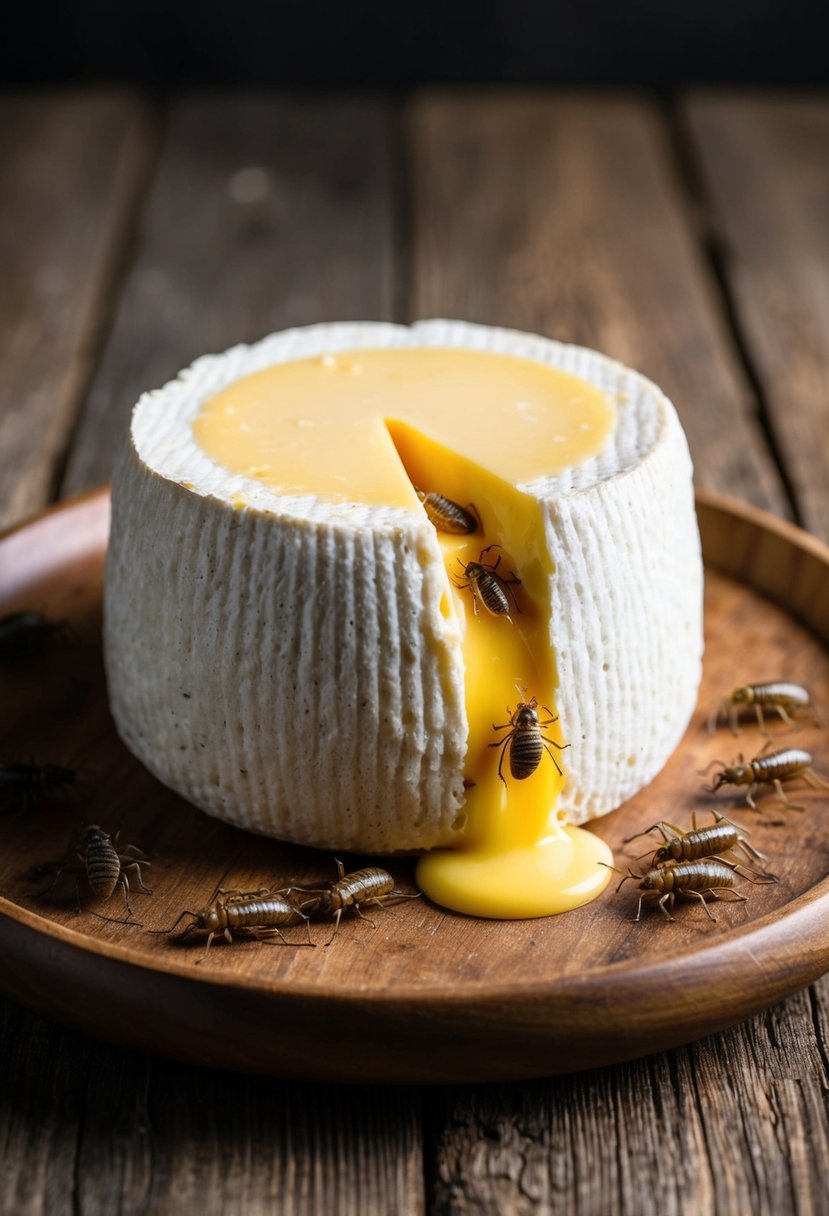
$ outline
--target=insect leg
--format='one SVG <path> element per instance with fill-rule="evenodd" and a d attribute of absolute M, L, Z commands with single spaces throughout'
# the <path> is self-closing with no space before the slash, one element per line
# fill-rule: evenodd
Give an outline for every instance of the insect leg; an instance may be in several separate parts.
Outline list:
<path fill-rule="evenodd" d="M 129 916 L 133 916 L 133 911 L 129 902 L 128 894 L 130 889 L 129 885 L 129 881 L 123 869 L 122 868 L 117 881 L 117 885 L 122 885 L 124 893 L 125 905 L 128 912 Z"/>
<path fill-rule="evenodd" d="M 756 802 L 754 800 L 753 795 L 757 787 L 757 783 L 753 782 L 749 787 L 746 797 L 746 802 L 752 809 L 757 810 Z"/>
<path fill-rule="evenodd" d="M 371 927 L 376 930 L 377 928 L 376 922 L 371 921 L 371 919 L 365 916 L 361 909 L 360 905 L 357 903 L 353 903 L 353 908 L 358 917 L 370 924 Z M 374 903 L 379 902 L 375 899 L 372 899 L 368 902 Z"/>
<path fill-rule="evenodd" d="M 250 934 L 257 940 L 264 940 L 269 937 L 278 936 L 282 944 L 287 946 L 291 944 L 284 936 L 280 929 L 275 926 L 261 928 L 253 927 L 249 929 Z"/>
<path fill-rule="evenodd" d="M 734 862 L 725 857 L 724 854 L 720 854 L 719 859 L 737 874 L 741 877 L 757 885 L 764 885 L 778 882 L 777 877 L 768 873 L 754 870 L 741 862 Z"/>
<path fill-rule="evenodd" d="M 148 854 L 133 844 L 129 844 L 120 848 L 119 852 L 130 856 L 135 859 L 149 862 L 159 854 Z"/>
<path fill-rule="evenodd" d="M 673 891 L 663 893 L 658 902 L 658 906 L 668 921 L 674 921 L 675 919 L 668 911 L 665 905 L 669 902 L 673 903 Z"/>
<path fill-rule="evenodd" d="M 800 776 L 813 788 L 829 789 L 829 782 L 822 777 L 810 767 L 801 772 Z"/>
<path fill-rule="evenodd" d="M 215 931 L 213 931 L 208 935 L 205 951 L 201 958 L 197 960 L 197 965 L 198 965 L 205 961 L 208 955 L 211 946 L 215 936 Z M 226 929 L 224 933 L 228 933 Z"/>
<path fill-rule="evenodd" d="M 333 941 L 338 929 L 343 910 L 341 906 L 337 910 L 335 918 L 335 926 L 330 938 L 325 944 L 326 947 L 330 946 Z"/>
<path fill-rule="evenodd" d="M 501 748 L 501 755 L 498 761 L 498 775 L 506 787 L 507 779 L 502 773 L 503 765 L 503 759 L 507 749 L 507 745 L 513 736 L 512 730 L 505 738 L 499 739 L 494 743 L 487 743 L 487 747 L 494 748 Z M 494 726 L 496 731 L 502 730 L 502 726 Z M 507 726 L 512 725 L 507 722 Z"/>
<path fill-rule="evenodd" d="M 708 906 L 703 893 L 684 889 L 683 894 L 690 897 L 698 898 L 702 904 L 708 917 L 712 922 L 716 923 L 716 919 L 711 912 Z"/>
<path fill-rule="evenodd" d="M 794 730 L 798 730 L 802 729 L 801 724 L 797 723 L 788 713 L 784 707 L 778 705 L 773 707 L 788 726 Z"/>
<path fill-rule="evenodd" d="M 779 797 L 787 808 L 799 811 L 806 809 L 800 804 L 794 804 L 787 798 L 781 782 L 779 778 L 774 778 L 773 783 L 774 787 Z M 804 774 L 798 774 L 801 776 Z"/>
<path fill-rule="evenodd" d="M 715 898 L 722 899 L 722 895 L 726 893 L 731 894 L 736 902 L 747 902 L 747 897 L 734 889 L 729 887 L 713 887 L 708 889 L 709 892 L 715 895 Z"/>
<path fill-rule="evenodd" d="M 766 855 L 755 848 L 747 841 L 740 837 L 735 845 L 729 851 L 736 854 L 739 849 L 743 855 L 745 860 L 749 862 L 754 859 L 759 860 L 765 860 Z"/>
<path fill-rule="evenodd" d="M 541 736 L 545 750 L 553 761 L 554 764 L 559 775 L 564 775 L 555 754 L 551 751 L 546 739 L 543 735 Z M 561 747 L 570 745 L 559 745 L 555 745 Z"/>
<path fill-rule="evenodd" d="M 554 746 L 559 750 L 564 750 L 571 745 L 568 743 L 563 744 L 551 739 L 545 735 L 543 733 L 539 732 L 541 736 L 542 740 Z"/>
<path fill-rule="evenodd" d="M 152 890 L 146 887 L 143 882 L 143 878 L 141 872 L 138 862 L 132 862 L 122 867 L 122 874 L 125 874 L 129 870 L 132 874 L 133 879 L 136 883 L 136 889 L 142 893 L 153 894 Z"/>
<path fill-rule="evenodd" d="M 53 879 L 49 886 L 42 891 L 35 894 L 33 898 L 38 899 L 42 898 L 49 894 L 55 887 L 60 877 L 67 867 L 61 863 L 55 870 Z M 36 873 L 35 878 L 40 877 Z M 53 863 L 43 863 L 51 865 Z"/>
<path fill-rule="evenodd" d="M 755 702 L 754 707 L 760 732 L 764 736 L 768 737 L 769 733 L 766 727 L 762 707 L 759 702 Z"/>

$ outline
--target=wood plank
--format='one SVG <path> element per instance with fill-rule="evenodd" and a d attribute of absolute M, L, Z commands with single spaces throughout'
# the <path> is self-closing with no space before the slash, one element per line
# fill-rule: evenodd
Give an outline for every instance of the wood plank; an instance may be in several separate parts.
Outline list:
<path fill-rule="evenodd" d="M 420 1149 L 419 1098 L 406 1090 L 301 1086 L 164 1063 L 91 1041 L 46 1022 L 6 1001 L 0 1004 L 0 1142 L 3 1146 L 1 1211 L 31 1216 L 110 1215 L 117 1212 L 150 1211 L 161 1216 L 197 1211 L 207 1216 L 314 1216 L 325 1211 L 354 1216 L 387 1211 L 412 1216 L 424 1212 Z"/>
<path fill-rule="evenodd" d="M 675 401 L 688 435 L 700 486 L 736 494 L 780 513 L 787 513 L 787 500 L 754 414 L 756 406 L 733 345 L 710 270 L 695 239 L 688 203 L 677 179 L 665 129 L 651 106 L 636 101 L 528 94 L 488 95 L 435 93 L 419 98 L 410 111 L 413 250 L 409 310 L 412 315 L 447 315 L 530 330 L 601 349 L 653 377 Z"/>
<path fill-rule="evenodd" d="M 95 364 L 112 292 L 154 150 L 153 117 L 149 107 L 127 94 L 104 93 L 93 95 L 27 96 L 0 99 L 0 257 L 3 267 L 3 290 L 0 294 L 0 343 L 4 352 L 0 385 L 0 527 L 48 503 L 69 436 Z"/>
<path fill-rule="evenodd" d="M 61 486 L 64 494 L 106 478 L 132 404 L 142 390 L 161 384 L 196 356 L 286 326 L 339 317 L 391 317 L 395 284 L 391 108 L 381 103 L 193 98 L 174 107 L 136 258 Z M 146 1209 L 161 1213 L 185 1211 L 308 1214 L 323 1211 L 420 1213 L 424 1207 L 418 1102 L 402 1090 L 343 1090 L 272 1083 L 159 1064 L 135 1055 L 98 1045 L 85 1089 L 77 1155 L 78 1210 L 89 1212 Z M 41 1034 L 56 1039 L 70 1056 L 84 1040 L 38 1022 Z M 68 1183 L 59 1166 L 49 1181 L 50 1192 Z"/>
<path fill-rule="evenodd" d="M 24 1213 L 28 1216 L 72 1216 L 77 1210 L 73 1202 L 75 1161 L 85 1085 L 92 1055 L 92 1044 L 32 1015 L 8 1000 L 0 1000 L 0 1116 L 0 1209 L 5 1213 Z"/>
<path fill-rule="evenodd" d="M 410 314 L 445 314 L 524 328 L 598 347 L 649 373 L 676 401 L 689 437 L 700 485 L 743 496 L 779 512 L 787 511 L 786 495 L 755 415 L 757 407 L 709 265 L 698 238 L 692 206 L 673 171 L 670 142 L 653 109 L 632 101 L 508 96 L 500 99 L 432 94 L 419 100 L 410 112 L 413 250 Z M 825 982 L 743 1026 L 695 1046 L 612 1069 L 523 1086 L 457 1090 L 434 1099 L 427 1166 L 433 1211 L 460 1216 L 481 1211 L 654 1214 L 681 1213 L 819 1211 L 823 1187 L 817 1172 L 827 1147 L 825 1012 L 829 983 Z M 823 1012 L 823 1038 L 817 1038 L 811 1012 L 815 1000 Z"/>
<path fill-rule="evenodd" d="M 293 100 L 263 97 L 190 98 L 174 106 L 138 252 L 68 465 L 61 493 L 71 493 L 109 479 L 115 448 L 126 428 L 129 412 L 142 391 L 162 385 L 195 358 L 285 327 L 335 319 L 391 319 L 394 295 L 392 112 L 386 103 L 350 100 Z"/>
<path fill-rule="evenodd" d="M 427 1153 L 427 1172 L 434 1172 L 433 1210 L 447 1216 L 500 1211 L 516 1216 L 596 1216 L 672 1216 L 748 1212 L 763 1216 L 825 1212 L 824 1164 L 829 1152 L 829 1124 L 825 1101 L 827 1065 L 811 1031 L 810 994 L 805 992 L 742 1026 L 689 1047 L 627 1065 L 545 1082 L 454 1091 L 437 1096 L 433 1113 L 434 1138 Z M 821 982 L 823 1018 L 829 984 Z"/>
<path fill-rule="evenodd" d="M 712 222 L 741 330 L 763 395 L 769 423 L 793 491 L 800 520 L 812 531 L 829 539 L 829 229 L 826 200 L 829 195 L 829 101 L 795 97 L 723 96 L 705 94 L 688 98 L 684 110 L 709 196 Z"/>

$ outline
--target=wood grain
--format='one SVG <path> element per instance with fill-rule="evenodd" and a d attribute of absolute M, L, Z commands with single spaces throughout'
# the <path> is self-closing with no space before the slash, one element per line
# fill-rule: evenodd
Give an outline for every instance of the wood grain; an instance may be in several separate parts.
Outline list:
<path fill-rule="evenodd" d="M 825 1180 L 815 1175 L 826 1155 L 826 1061 L 829 1056 L 829 983 L 821 981 L 800 997 L 712 1040 L 646 1061 L 553 1081 L 442 1091 L 426 1115 L 430 1150 L 424 1162 L 430 1212 L 509 1210 L 533 1196 L 537 1211 L 632 1214 L 825 1211 Z M 613 198 L 581 196 L 566 210 L 562 241 L 555 218 L 571 168 L 556 183 L 529 158 L 479 134 L 496 126 L 490 98 L 485 120 L 455 109 L 444 140 L 431 139 L 429 156 L 409 163 L 409 197 L 432 200 L 428 224 L 409 225 L 422 248 L 412 254 L 412 271 L 432 284 L 422 312 L 452 312 L 473 318 L 544 329 L 545 294 L 559 303 L 547 331 L 561 336 L 572 312 L 574 338 L 604 343 L 625 356 L 624 328 L 637 325 L 644 298 L 655 302 L 641 314 L 657 323 L 626 339 L 648 359 L 670 350 L 677 382 L 713 383 L 712 402 L 736 395 L 751 415 L 754 405 L 734 362 L 732 335 L 709 278 L 692 200 L 672 174 L 670 150 L 657 109 L 625 101 L 618 126 L 628 128 L 632 111 L 646 113 L 645 162 L 656 162 L 657 204 L 636 193 L 641 157 L 631 154 L 631 141 L 586 133 L 584 155 L 598 155 L 605 168 L 588 179 L 637 199 L 644 209 L 613 215 Z M 275 1188 L 264 1160 L 277 1149 L 264 1109 L 274 1084 L 260 1081 L 262 1102 L 254 1106 L 246 1078 L 217 1078 L 213 1087 L 205 1071 L 164 1064 L 89 1041 L 0 1000 L 0 1071 L 16 1083 L 0 1086 L 0 1208 L 19 1213 L 141 1210 L 143 1196 L 166 1194 L 173 1177 L 193 1208 L 210 1192 L 236 1202 L 221 1168 L 257 1170 L 248 1210 L 296 1213 L 320 1195 L 318 1210 L 347 1210 L 353 1194 L 402 1175 L 420 1202 L 417 1137 L 407 1142 L 414 1097 L 397 1089 L 388 1136 L 356 1102 L 313 1121 L 279 1125 L 296 1165 Z M 753 488 L 754 455 L 742 456 L 741 429 L 716 423 L 709 451 L 695 439 L 699 480 L 773 505 L 779 492 L 764 474 Z M 67 487 L 106 477 L 113 435 L 90 422 L 78 436 Z M 702 290 L 702 323 L 692 316 L 687 347 L 682 340 L 687 314 L 675 301 L 687 275 L 672 272 L 670 235 L 678 226 Z M 120 357 L 110 354 L 107 386 L 95 406 L 101 420 L 131 352 L 126 306 L 118 325 Z M 607 263 L 607 273 L 592 272 L 588 287 L 569 274 L 569 299 L 562 299 L 558 264 L 590 259 L 597 246 Z M 53 174 L 29 195 L 43 208 L 54 180 L 67 199 L 74 163 L 55 156 Z M 356 1130 L 349 1149 L 370 1163 L 357 1177 L 337 1165 L 336 1147 L 351 1124 Z M 471 151 L 460 163 L 470 187 L 441 185 L 463 143 L 462 118 L 469 126 Z M 798 160 L 817 169 L 826 152 L 802 126 Z M 510 201 L 519 217 L 537 217 L 522 233 L 498 221 Z M 36 385 L 49 351 L 32 347 L 27 388 Z M 790 483 L 799 486 L 803 449 L 785 450 Z M 669 268 L 660 257 L 658 283 L 641 254 L 667 247 Z M 168 1119 L 163 1139 L 154 1135 L 152 1122 L 155 1093 Z M 130 306 L 150 334 L 152 309 L 162 309 L 163 291 L 143 313 L 137 301 Z M 124 1119 L 97 1119 L 103 1095 L 108 1113 L 119 1095 L 124 1099 Z M 155 372 L 158 381 L 185 361 L 172 348 Z M 126 375 L 121 408 L 145 381 L 137 359 L 132 385 Z M 199 280 L 206 309 L 223 307 L 206 276 Z M 479 231 L 495 241 L 486 254 L 476 226 L 481 206 L 495 212 Z M 325 145 L 324 106 L 308 137 Z M 72 242 L 61 246 L 54 265 L 74 265 Z M 174 1135 L 179 1103 L 189 1116 L 187 1135 Z M 511 141 L 525 144 L 512 115 L 502 121 Z M 62 440 L 50 448 L 54 480 L 60 473 Z M 303 216 L 292 213 L 289 228 L 271 237 L 286 243 Z M 298 1111 L 320 1091 L 296 1086 Z M 23 497 L 8 515 L 18 515 L 44 499 Z M 90 1067 L 99 1070 L 93 1103 L 86 1100 Z M 727 354 L 708 359 L 712 332 Z M 668 173 L 667 239 L 663 225 L 664 173 Z M 775 258 L 775 234 L 755 258 Z M 612 98 L 596 102 L 610 128 Z M 185 210 L 189 180 L 179 174 L 179 197 Z M 237 1116 L 252 1133 L 247 1139 L 233 1135 Z M 234 285 L 233 308 L 244 307 L 241 283 Z M 693 398 L 672 387 L 685 412 Z M 40 458 L 33 444 L 22 444 L 24 458 Z M 45 410 L 39 435 L 48 436 L 51 415 Z M 512 287 L 512 264 L 524 268 L 521 280 Z M 223 236 L 207 232 L 202 251 Z M 145 337 L 144 358 L 151 364 L 154 350 Z M 166 245 L 174 263 L 177 252 L 172 233 Z M 165 344 L 165 326 L 157 326 L 155 342 Z M 722 477 L 723 458 L 738 465 Z M 378 1136 L 389 1156 L 371 1149 Z M 417 180 L 421 167 L 438 181 Z M 179 240 L 186 238 L 187 216 L 179 225 Z M 535 196 L 553 200 L 543 211 Z M 672 316 L 684 322 L 669 333 Z"/>
<path fill-rule="evenodd" d="M 125 243 L 134 219 L 155 147 L 150 107 L 123 94 L 51 96 L 0 99 L 0 255 L 4 281 L 0 297 L 0 345 L 3 351 L 0 392 L 0 524 L 9 523 L 47 504 L 91 376 L 108 319 Z"/>
<path fill-rule="evenodd" d="M 691 1046 L 629 1064 L 545 1082 L 449 1091 L 436 1098 L 427 1150 L 427 1172 L 435 1179 L 432 1211 L 451 1216 L 496 1211 L 522 1216 L 623 1216 L 713 1216 L 741 1212 L 775 1216 L 787 1211 L 813 1215 L 826 1211 L 823 1166 L 829 1146 L 825 1059 L 811 1033 L 810 994 L 806 991 L 740 1027 Z"/>
<path fill-rule="evenodd" d="M 89 757 L 80 767 L 81 787 L 74 800 L 43 795 L 34 809 L 7 807 L 0 875 L 0 985 L 28 1004 L 96 1034 L 189 1061 L 312 1079 L 426 1081 L 534 1076 L 620 1060 L 692 1039 L 755 1012 L 820 975 L 829 967 L 829 832 L 816 809 L 826 796 L 809 790 L 802 796 L 814 812 L 797 817 L 797 851 L 787 847 L 786 821 L 772 796 L 752 818 L 753 844 L 768 853 L 780 882 L 751 888 L 747 904 L 718 904 L 716 925 L 691 906 L 668 928 L 655 911 L 633 926 L 636 891 L 605 895 L 574 914 L 531 921 L 491 922 L 451 915 L 421 900 L 378 915 L 374 930 L 355 918 L 341 926 L 336 943 L 301 949 L 302 931 L 289 932 L 290 946 L 217 942 L 200 965 L 202 947 L 144 933 L 172 925 L 183 908 L 206 907 L 217 885 L 249 890 L 321 883 L 334 868 L 328 856 L 252 836 L 206 817 L 151 778 L 117 740 L 108 710 L 100 656 L 100 604 L 108 501 L 98 494 L 46 515 L 0 542 L 0 613 L 37 602 L 68 626 L 44 664 L 11 662 L 3 673 L 9 701 L 0 711 L 0 738 L 5 756 L 31 754 L 42 763 L 68 763 L 71 755 Z M 623 842 L 664 815 L 688 824 L 692 808 L 741 806 L 744 796 L 705 798 L 696 773 L 738 745 L 703 730 L 711 705 L 760 661 L 811 687 L 818 701 L 829 698 L 829 625 L 823 617 L 820 643 L 747 588 L 708 571 L 706 595 L 706 665 L 699 709 L 687 734 L 661 774 L 625 806 L 594 824 L 623 866 L 642 850 Z M 81 884 L 82 913 L 76 914 L 73 878 L 54 888 L 30 880 L 38 864 L 64 856 L 77 818 L 97 821 L 114 834 L 116 805 L 123 839 L 154 853 L 151 896 L 132 895 L 139 925 L 125 919 L 119 890 L 106 907 Z M 748 510 L 735 522 L 755 531 L 758 550 L 765 532 L 785 531 L 785 560 L 761 569 L 782 601 L 802 562 L 820 562 L 824 591 L 829 583 L 829 551 L 789 526 Z M 813 726 L 798 739 L 814 752 L 817 769 L 829 773 L 829 739 Z M 733 522 L 727 508 L 699 504 L 708 534 L 727 533 Z M 401 889 L 412 888 L 412 861 L 387 861 Z M 761 742 L 754 726 L 740 743 L 754 754 Z M 741 548 L 720 550 L 739 563 Z M 327 1035 L 337 1025 L 336 1048 Z"/>
<path fill-rule="evenodd" d="M 395 289 L 392 112 L 388 103 L 352 100 L 290 100 L 272 97 L 204 97 L 175 102 L 139 245 L 61 489 L 63 496 L 110 479 L 114 452 L 126 431 L 130 411 L 143 390 L 161 386 L 196 357 L 291 326 L 336 319 L 390 319 Z"/>
<path fill-rule="evenodd" d="M 696 241 L 691 212 L 677 179 L 666 130 L 653 106 L 635 100 L 466 93 L 425 95 L 411 107 L 412 280 L 408 306 L 411 316 L 446 315 L 533 331 L 600 349 L 652 377 L 674 399 L 688 436 L 700 486 L 738 495 L 785 515 L 786 500 L 764 438 L 753 418 L 756 406 L 723 317 L 714 280 Z"/>
<path fill-rule="evenodd" d="M 688 100 L 684 110 L 708 192 L 711 220 L 744 340 L 762 390 L 768 421 L 789 477 L 801 522 L 816 534 L 829 539 L 829 480 L 826 462 L 826 438 L 829 431 L 829 227 L 826 202 L 829 192 L 829 100 L 804 98 L 701 95 Z"/>
<path fill-rule="evenodd" d="M 313 1216 L 326 1211 L 356 1216 L 385 1211 L 415 1216 L 423 1212 L 423 1182 L 420 1164 L 420 1098 L 407 1090 L 295 1085 L 148 1060 L 141 1055 L 97 1043 L 40 1019 L 7 1001 L 0 1004 L 0 1054 L 5 1062 L 0 1110 L 0 1138 L 3 1144 L 1 1212 L 29 1216 L 110 1216 L 118 1212 L 174 1216 L 197 1211 L 205 1216 Z"/>

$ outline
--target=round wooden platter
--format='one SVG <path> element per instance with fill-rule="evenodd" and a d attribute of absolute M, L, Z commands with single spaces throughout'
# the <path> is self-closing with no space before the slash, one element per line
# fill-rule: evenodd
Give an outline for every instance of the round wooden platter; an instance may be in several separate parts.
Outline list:
<path fill-rule="evenodd" d="M 709 738 L 704 721 L 722 694 L 741 682 L 783 678 L 808 685 L 820 707 L 829 706 L 829 550 L 795 528 L 734 502 L 701 494 L 698 505 L 707 569 L 705 674 L 699 707 L 681 745 L 659 777 L 637 797 L 593 826 L 625 867 L 647 844 L 622 842 L 660 818 L 688 826 L 692 810 L 736 814 L 780 881 L 777 885 L 740 884 L 748 902 L 717 902 L 712 924 L 697 903 L 679 903 L 674 924 L 650 908 L 637 924 L 635 883 L 563 916 L 509 923 L 464 918 L 417 900 L 370 914 L 375 926 L 347 915 L 329 946 L 330 924 L 312 926 L 316 949 L 304 947 L 301 927 L 285 930 L 291 944 L 217 940 L 203 963 L 204 941 L 175 942 L 145 931 L 169 927 L 183 908 L 203 908 L 219 885 L 247 889 L 324 881 L 334 876 L 332 856 L 241 833 L 204 815 L 157 783 L 118 742 L 108 712 L 100 650 L 101 596 L 108 517 L 105 490 L 47 513 L 0 540 L 0 616 L 26 606 L 68 623 L 46 656 L 4 664 L 0 708 L 0 759 L 74 765 L 82 780 L 81 792 L 2 812 L 0 867 L 0 987 L 32 1008 L 99 1037 L 192 1062 L 309 1079 L 422 1083 L 531 1077 L 607 1064 L 687 1042 L 744 1019 L 829 970 L 829 795 L 794 786 L 805 812 L 786 811 L 773 794 L 761 799 L 759 814 L 743 808 L 741 794 L 708 796 L 698 773 L 713 759 L 757 754 L 765 740 L 747 722 L 738 741 L 726 729 Z M 157 856 L 146 875 L 154 894 L 131 896 L 137 923 L 125 924 L 120 892 L 102 904 L 83 891 L 79 914 L 72 879 L 38 900 L 32 867 L 63 855 L 74 827 L 93 821 Z M 809 748 L 818 771 L 829 774 L 829 732 L 808 724 L 796 734 L 772 721 L 773 746 Z M 401 888 L 412 890 L 412 860 L 385 861 Z M 348 869 L 367 861 L 348 857 Z"/>

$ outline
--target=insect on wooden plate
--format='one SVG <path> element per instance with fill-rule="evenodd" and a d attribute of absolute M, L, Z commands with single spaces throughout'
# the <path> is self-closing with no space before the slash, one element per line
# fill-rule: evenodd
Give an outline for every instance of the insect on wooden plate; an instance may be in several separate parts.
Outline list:
<path fill-rule="evenodd" d="M 689 829 L 693 810 L 704 825 L 711 807 L 745 825 L 778 884 L 737 886 L 747 901 L 713 903 L 714 924 L 693 903 L 677 903 L 672 924 L 651 906 L 635 924 L 636 901 L 610 887 L 592 904 L 558 917 L 508 923 L 450 915 L 420 898 L 367 909 L 370 920 L 345 912 L 329 949 L 287 948 L 243 934 L 229 943 L 217 934 L 203 963 L 204 935 L 175 942 L 132 925 L 100 920 L 116 906 L 85 895 L 77 914 L 73 888 L 35 902 L 27 872 L 45 858 L 62 856 L 73 831 L 94 822 L 152 855 L 151 894 L 140 897 L 140 920 L 147 930 L 168 929 L 183 909 L 205 910 L 218 889 L 279 892 L 291 884 L 320 889 L 335 881 L 334 856 L 251 836 L 207 817 L 158 784 L 117 739 L 108 713 L 100 649 L 100 613 L 109 500 L 103 491 L 46 514 L 0 540 L 0 615 L 34 606 L 68 627 L 59 647 L 4 672 L 8 693 L 0 703 L 0 760 L 75 767 L 92 804 L 72 796 L 39 797 L 34 805 L 3 816 L 4 849 L 0 855 L 0 986 L 18 1000 L 85 1032 L 179 1059 L 235 1069 L 315 1079 L 415 1083 L 521 1078 L 602 1065 L 690 1041 L 755 1013 L 829 970 L 829 793 L 798 788 L 802 812 L 790 812 L 773 797 L 744 809 L 744 789 L 727 787 L 707 795 L 698 772 L 723 754 L 729 730 L 709 736 L 706 721 L 726 691 L 758 677 L 758 654 L 769 674 L 809 687 L 816 705 L 829 705 L 829 550 L 796 529 L 726 500 L 700 495 L 699 512 L 707 567 L 705 680 L 690 728 L 663 772 L 633 800 L 590 827 L 610 843 L 620 869 L 648 844 L 622 842 L 661 820 Z M 829 732 L 807 722 L 791 737 L 774 728 L 774 746 L 808 749 L 818 772 L 829 772 Z M 340 856 L 347 874 L 382 866 L 399 892 L 415 892 L 412 859 Z M 755 756 L 765 741 L 747 717 L 736 749 Z M 334 925 L 331 917 L 310 925 L 312 941 L 324 946 Z M 305 941 L 305 926 L 284 926 L 287 940 Z"/>

